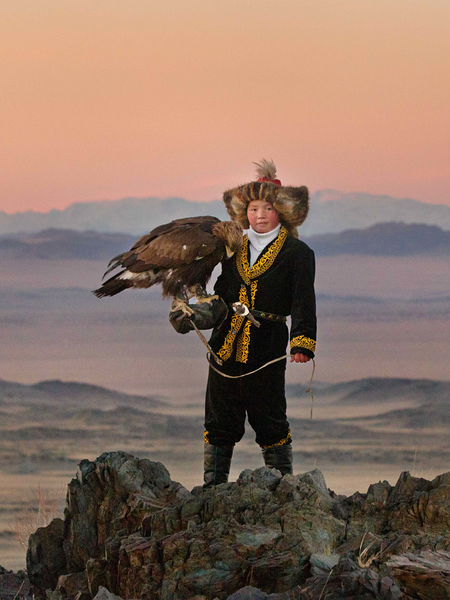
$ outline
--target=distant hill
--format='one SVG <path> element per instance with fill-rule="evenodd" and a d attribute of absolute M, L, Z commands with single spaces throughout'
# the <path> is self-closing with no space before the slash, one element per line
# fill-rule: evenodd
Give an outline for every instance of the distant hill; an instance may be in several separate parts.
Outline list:
<path fill-rule="evenodd" d="M 343 254 L 351 254 L 381 256 L 399 256 L 436 254 L 437 255 L 450 254 L 450 231 L 443 231 L 440 227 L 421 224 L 409 224 L 392 222 L 390 223 L 379 223 L 366 229 L 358 230 L 353 229 L 334 234 L 327 234 L 303 238 L 314 250 L 317 256 L 325 256 Z"/>
<path fill-rule="evenodd" d="M 66 229 L 49 229 L 36 233 L 0 237 L 0 257 L 8 257 L 20 259 L 38 258 L 50 260 L 55 259 L 101 259 L 108 260 L 119 253 L 129 249 L 136 240 L 136 236 L 117 233 L 101 233 L 93 231 L 82 232 Z"/>
<path fill-rule="evenodd" d="M 409 224 L 418 223 L 438 226 L 445 230 L 450 230 L 450 206 L 431 204 L 407 198 L 396 198 L 389 196 L 373 195 L 361 192 L 344 193 L 334 190 L 321 190 L 312 195 L 310 205 L 310 211 L 307 219 L 300 229 L 302 237 L 326 233 L 335 233 L 350 229 L 362 229 L 367 228 L 377 223 L 396 222 L 401 222 Z"/>
<path fill-rule="evenodd" d="M 199 399 L 196 409 L 182 413 L 178 402 L 157 406 L 158 398 L 129 395 L 78 382 L 47 381 L 31 385 L 0 381 L 0 470 L 19 470 L 23 473 L 66 468 L 70 472 L 84 456 L 119 448 L 157 460 L 165 456 L 171 466 L 184 476 L 197 469 L 201 474 L 204 423 L 203 408 Z M 352 465 L 357 468 L 373 465 L 399 465 L 399 471 L 407 467 L 415 471 L 416 457 L 428 467 L 447 469 L 450 456 L 448 445 L 448 426 L 450 422 L 449 400 L 450 382 L 425 380 L 382 378 L 371 378 L 335 384 L 314 383 L 315 406 L 322 408 L 312 419 L 288 417 L 295 444 L 296 469 L 303 469 L 305 464 L 338 465 Z M 253 464 L 262 464 L 260 453 L 249 428 L 236 456 L 241 462 L 240 470 Z M 292 407 L 294 398 L 305 398 L 304 384 L 287 385 L 287 395 Z"/>
<path fill-rule="evenodd" d="M 314 250 L 317 256 L 328 256 L 344 254 L 382 256 L 450 255 L 450 233 L 436 226 L 417 224 L 408 225 L 403 223 L 381 223 L 364 230 L 348 230 L 340 233 L 314 236 L 303 238 Z M 49 229 L 38 233 L 13 235 L 0 237 L 0 258 L 30 259 L 35 258 L 48 260 L 61 259 L 99 259 L 107 261 L 116 255 L 129 249 L 136 240 L 137 236 L 117 233 L 101 233 L 93 231 L 80 232 L 71 230 Z"/>
<path fill-rule="evenodd" d="M 201 215 L 212 215 L 225 220 L 227 215 L 223 202 L 218 200 L 207 203 L 188 201 L 182 198 L 126 198 L 122 200 L 75 203 L 63 210 L 54 209 L 46 213 L 41 213 L 32 211 L 10 214 L 0 212 L 0 235 L 22 232 L 36 232 L 50 228 L 69 229 L 80 231 L 93 230 L 106 233 L 121 232 L 140 236 L 156 226 L 176 218 Z M 434 205 L 411 199 L 401 199 L 388 196 L 372 195 L 360 192 L 346 193 L 333 190 L 323 190 L 312 194 L 308 219 L 301 228 L 302 237 L 328 233 L 337 233 L 351 228 L 358 229 L 367 228 L 377 223 L 394 221 L 408 223 L 421 223 L 440 226 L 443 230 L 450 230 L 450 207 L 445 205 Z"/>
<path fill-rule="evenodd" d="M 18 406 L 37 405 L 41 411 L 41 405 L 56 407 L 66 407 L 76 405 L 77 409 L 94 407 L 110 410 L 124 405 L 147 410 L 163 407 L 167 404 L 156 396 L 142 396 L 126 394 L 98 386 L 77 382 L 65 382 L 58 380 L 43 381 L 32 385 L 21 384 L 0 379 L 0 408 L 13 405 Z"/>
<path fill-rule="evenodd" d="M 447 406 L 450 401 L 450 381 L 439 381 L 428 379 L 388 378 L 365 378 L 356 380 L 334 384 L 315 384 L 316 395 L 325 396 L 335 396 L 337 404 L 344 406 L 361 406 L 365 404 L 392 402 L 409 398 L 421 405 L 426 405 L 430 403 Z M 289 396 L 304 396 L 304 388 L 299 385 L 287 385 L 286 390 Z"/>
<path fill-rule="evenodd" d="M 81 422 L 88 422 L 90 426 L 111 425 L 134 422 L 135 431 L 140 428 L 152 437 L 182 437 L 193 438 L 202 432 L 203 416 L 176 415 L 179 408 L 161 401 L 158 397 L 131 395 L 84 383 L 54 380 L 28 385 L 0 380 L 0 415 L 5 420 L 19 424 L 22 413 L 14 414 L 4 411 L 12 406 L 28 408 L 28 416 L 33 415 L 33 425 L 24 421 L 23 428 L 9 434 L 17 439 L 24 435 L 29 439 L 45 437 L 42 427 L 49 427 L 49 419 L 61 421 L 74 418 Z M 376 432 L 362 429 L 367 425 L 414 429 L 424 427 L 438 427 L 450 424 L 450 381 L 390 378 L 367 378 L 335 384 L 314 383 L 314 392 L 318 402 L 326 401 L 340 407 L 349 406 L 355 407 L 355 416 L 336 419 L 302 419 L 290 418 L 291 429 L 298 437 L 321 432 L 333 437 L 344 438 L 361 437 L 367 439 L 377 436 Z M 368 405 L 378 406 L 382 409 L 382 405 L 405 400 L 413 402 L 414 406 L 381 412 L 372 416 L 358 416 L 357 407 Z M 304 397 L 304 385 L 286 385 L 287 398 Z M 65 430 L 54 433 L 61 438 L 68 434 Z"/>
<path fill-rule="evenodd" d="M 355 416 L 340 419 L 341 427 L 345 424 L 352 427 L 387 428 L 393 430 L 406 430 L 427 429 L 448 427 L 450 423 L 450 381 L 440 381 L 425 379 L 386 378 L 367 378 L 335 384 L 315 384 L 315 395 L 319 398 L 330 398 L 337 407 L 351 406 L 355 408 Z M 409 401 L 415 404 L 411 407 L 393 409 L 370 416 L 357 416 L 358 407 L 370 405 L 381 407 L 385 404 L 394 403 L 400 401 Z M 299 385 L 287 385 L 286 392 L 288 397 L 304 397 L 304 388 Z M 372 428 L 371 435 L 375 432 Z"/>

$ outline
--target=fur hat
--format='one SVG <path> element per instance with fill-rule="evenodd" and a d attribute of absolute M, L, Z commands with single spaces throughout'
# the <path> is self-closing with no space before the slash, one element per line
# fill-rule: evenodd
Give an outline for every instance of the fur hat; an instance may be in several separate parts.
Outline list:
<path fill-rule="evenodd" d="M 276 168 L 273 161 L 262 160 L 260 164 L 256 162 L 257 168 L 258 180 L 232 189 L 224 192 L 223 199 L 230 217 L 245 229 L 249 229 L 249 222 L 247 216 L 247 209 L 250 202 L 254 200 L 261 200 L 271 203 L 279 215 L 280 223 L 285 226 L 291 236 L 298 237 L 297 227 L 303 223 L 308 213 L 309 207 L 309 196 L 307 187 L 303 186 L 297 187 L 282 186 L 280 181 L 276 178 Z"/>

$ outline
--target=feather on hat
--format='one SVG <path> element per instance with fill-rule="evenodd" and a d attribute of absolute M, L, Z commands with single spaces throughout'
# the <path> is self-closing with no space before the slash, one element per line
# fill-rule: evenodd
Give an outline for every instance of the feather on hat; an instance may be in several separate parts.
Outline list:
<path fill-rule="evenodd" d="M 244 229 L 249 229 L 249 222 L 247 216 L 247 209 L 250 202 L 254 200 L 261 200 L 271 203 L 279 215 L 280 223 L 285 226 L 291 236 L 298 238 L 297 227 L 303 223 L 308 213 L 309 207 L 309 194 L 306 186 L 294 187 L 282 186 L 280 180 L 276 179 L 276 167 L 273 161 L 263 160 L 259 163 L 255 163 L 257 167 L 258 180 L 232 189 L 224 192 L 223 199 L 231 219 L 237 222 Z"/>

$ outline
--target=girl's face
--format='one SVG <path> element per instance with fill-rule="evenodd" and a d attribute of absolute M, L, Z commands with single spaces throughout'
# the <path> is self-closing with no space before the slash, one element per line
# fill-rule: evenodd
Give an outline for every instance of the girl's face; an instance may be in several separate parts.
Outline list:
<path fill-rule="evenodd" d="M 247 210 L 247 216 L 251 227 L 258 233 L 267 233 L 276 228 L 279 223 L 279 217 L 277 212 L 270 203 L 263 200 L 254 200 L 249 203 Z"/>

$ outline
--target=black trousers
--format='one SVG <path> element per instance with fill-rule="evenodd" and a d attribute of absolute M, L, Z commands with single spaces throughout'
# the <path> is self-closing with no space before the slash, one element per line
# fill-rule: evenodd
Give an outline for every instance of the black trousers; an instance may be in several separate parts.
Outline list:
<path fill-rule="evenodd" d="M 211 444 L 218 446 L 232 446 L 243 438 L 245 430 L 245 415 L 256 434 L 256 441 L 261 447 L 290 442 L 289 424 L 286 418 L 285 379 L 286 360 L 273 364 L 251 375 L 237 379 L 227 379 L 210 368 L 206 393 L 205 440 Z M 232 362 L 217 368 L 228 375 L 240 375 L 255 370 L 255 366 Z"/>

